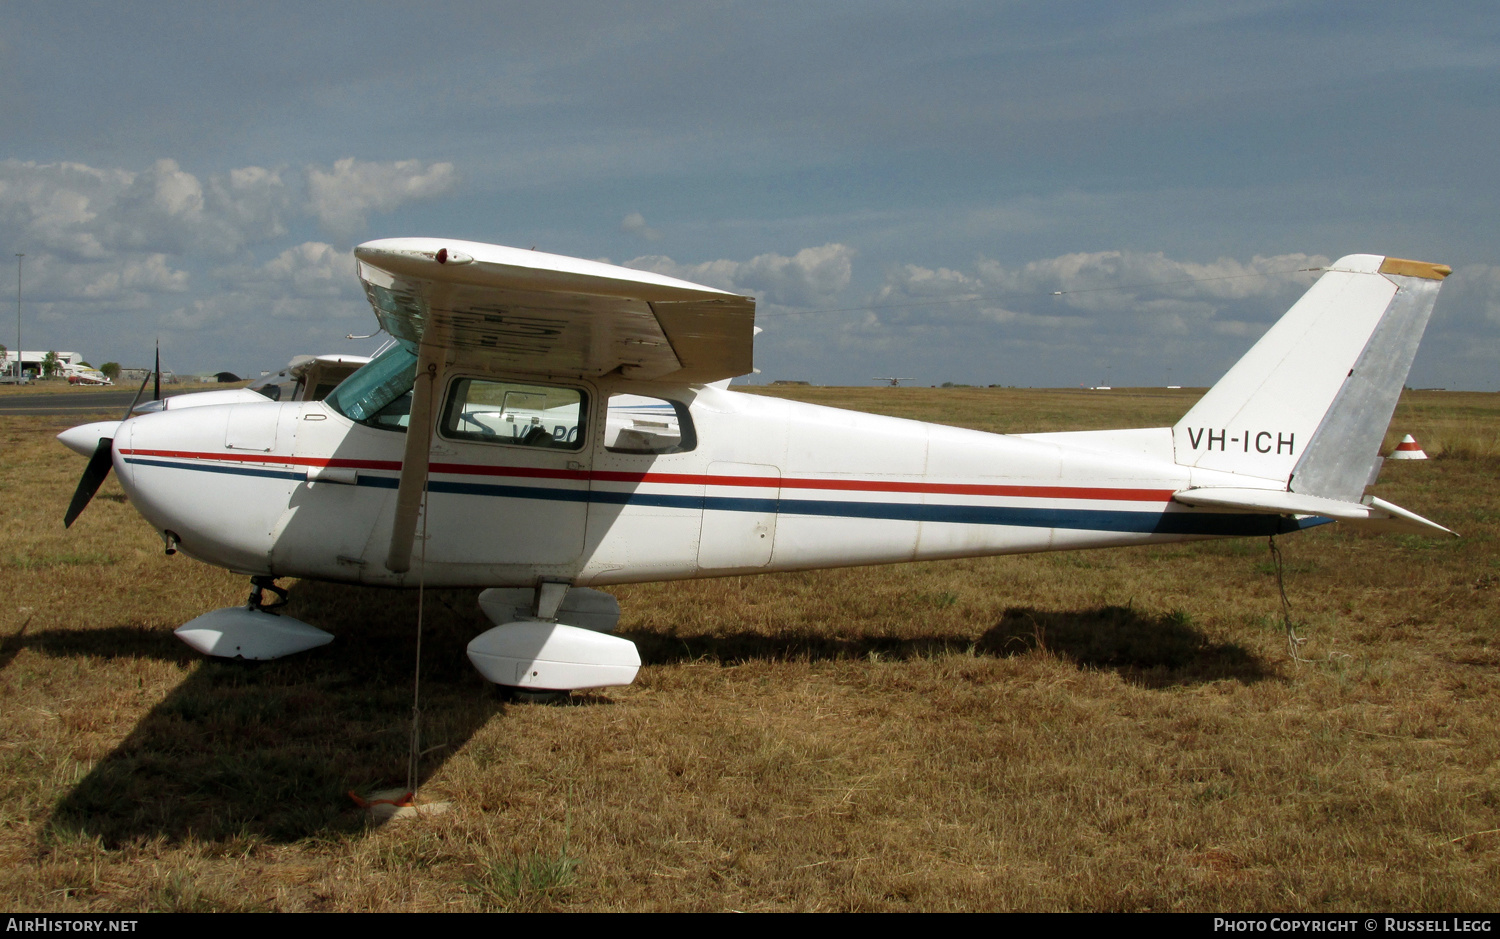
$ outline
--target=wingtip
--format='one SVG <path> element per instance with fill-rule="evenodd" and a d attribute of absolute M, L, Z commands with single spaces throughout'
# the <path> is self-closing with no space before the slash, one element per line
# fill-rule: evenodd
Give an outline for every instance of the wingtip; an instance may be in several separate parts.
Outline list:
<path fill-rule="evenodd" d="M 1379 268 L 1380 273 L 1387 274 L 1409 276 L 1425 279 L 1442 280 L 1452 273 L 1452 269 L 1449 265 L 1436 263 L 1411 260 L 1392 257 L 1387 257 Z"/>

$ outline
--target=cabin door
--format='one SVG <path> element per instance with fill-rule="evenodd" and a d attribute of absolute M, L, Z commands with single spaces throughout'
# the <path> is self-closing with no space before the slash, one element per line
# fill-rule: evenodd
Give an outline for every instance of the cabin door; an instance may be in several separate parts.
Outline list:
<path fill-rule="evenodd" d="M 427 561 L 435 564 L 552 566 L 571 564 L 581 556 L 587 520 L 590 449 L 587 428 L 589 393 L 584 388 L 514 380 L 457 378 L 448 384 L 429 464 Z"/>

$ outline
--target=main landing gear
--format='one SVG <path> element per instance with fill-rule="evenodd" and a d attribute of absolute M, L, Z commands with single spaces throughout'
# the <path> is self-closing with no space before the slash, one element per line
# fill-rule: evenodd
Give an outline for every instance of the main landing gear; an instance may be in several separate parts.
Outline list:
<path fill-rule="evenodd" d="M 618 625 L 619 605 L 613 596 L 593 589 L 572 587 L 564 582 L 543 582 L 536 588 L 492 588 L 481 593 L 478 601 L 487 618 L 498 625 L 470 641 L 467 650 L 470 660 L 486 679 L 503 687 L 519 700 L 555 700 L 576 689 L 629 685 L 641 667 L 638 651 L 631 641 L 609 634 Z"/>
<path fill-rule="evenodd" d="M 520 700 L 554 700 L 578 689 L 628 685 L 633 681 L 642 662 L 633 642 L 610 634 L 617 626 L 620 613 L 617 600 L 609 594 L 560 582 L 543 582 L 536 588 L 492 588 L 479 594 L 480 607 L 495 626 L 471 640 L 466 650 L 471 661 L 485 678 L 509 691 Z M 179 627 L 175 634 L 195 650 L 210 656 L 268 661 L 328 644 L 334 635 L 278 612 L 287 604 L 288 592 L 277 586 L 272 576 L 253 576 L 246 605 L 211 611 Z"/>

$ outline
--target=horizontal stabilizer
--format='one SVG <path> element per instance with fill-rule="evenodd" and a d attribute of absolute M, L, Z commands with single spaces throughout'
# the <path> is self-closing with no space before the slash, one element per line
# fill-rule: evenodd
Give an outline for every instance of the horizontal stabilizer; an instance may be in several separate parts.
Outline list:
<path fill-rule="evenodd" d="M 1279 490 L 1228 488 L 1199 488 L 1174 492 L 1173 500 L 1189 506 L 1240 510 L 1248 512 L 1285 515 L 1315 515 L 1350 523 L 1366 530 L 1382 532 L 1402 532 L 1429 535 L 1444 534 L 1457 537 L 1456 533 L 1416 514 L 1375 497 L 1366 496 L 1364 502 L 1351 502 Z"/>

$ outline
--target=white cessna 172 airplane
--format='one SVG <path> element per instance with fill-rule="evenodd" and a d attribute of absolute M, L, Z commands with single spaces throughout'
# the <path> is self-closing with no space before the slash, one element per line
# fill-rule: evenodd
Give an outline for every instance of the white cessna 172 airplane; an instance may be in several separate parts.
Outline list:
<path fill-rule="evenodd" d="M 389 239 L 356 247 L 357 269 L 381 327 L 398 341 L 321 400 L 204 402 L 71 429 L 59 438 L 91 459 L 68 516 L 71 524 L 112 466 L 133 503 L 168 548 L 252 577 L 249 605 L 212 611 L 177 632 L 207 655 L 271 659 L 331 641 L 325 631 L 269 611 L 262 592 L 284 576 L 386 586 L 481 587 L 480 605 L 495 625 L 469 645 L 470 659 L 493 683 L 540 691 L 629 684 L 641 665 L 634 643 L 611 634 L 620 611 L 613 597 L 592 588 L 608 584 L 1281 533 L 1335 520 L 1369 529 L 1453 534 L 1445 528 L 1364 492 L 1380 470 L 1379 449 L 1447 266 L 1368 255 L 1342 257 L 1174 427 L 1008 436 L 845 411 L 727 390 L 728 379 L 751 372 L 754 300 L 656 274 L 532 251 L 440 239 Z"/>

